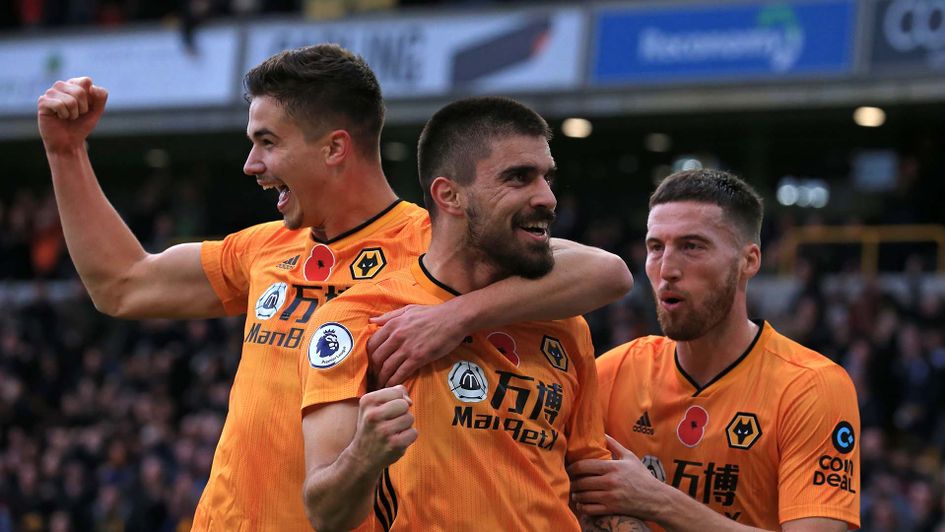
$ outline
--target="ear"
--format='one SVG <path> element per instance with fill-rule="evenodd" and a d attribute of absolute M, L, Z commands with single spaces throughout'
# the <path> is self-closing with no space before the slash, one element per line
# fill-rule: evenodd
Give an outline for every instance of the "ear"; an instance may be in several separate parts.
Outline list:
<path fill-rule="evenodd" d="M 352 156 L 354 149 L 353 139 L 349 133 L 345 130 L 332 130 L 326 137 L 326 141 L 322 148 L 324 154 L 326 167 L 337 166 L 343 163 L 348 157 Z"/>
<path fill-rule="evenodd" d="M 756 275 L 760 269 L 761 265 L 761 253 L 760 248 L 755 242 L 748 242 L 743 246 L 742 253 L 743 266 L 742 269 L 742 275 L 745 280 L 750 279 Z"/>
<path fill-rule="evenodd" d="M 459 216 L 464 214 L 464 208 L 462 195 L 460 187 L 453 181 L 445 177 L 441 176 L 434 179 L 430 186 L 431 196 L 439 212 L 450 215 Z"/>

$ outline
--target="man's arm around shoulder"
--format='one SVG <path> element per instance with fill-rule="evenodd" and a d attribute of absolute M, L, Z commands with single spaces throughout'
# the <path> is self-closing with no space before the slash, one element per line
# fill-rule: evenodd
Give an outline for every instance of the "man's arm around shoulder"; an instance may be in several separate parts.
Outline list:
<path fill-rule="evenodd" d="M 633 284 L 632 276 L 623 260 L 618 256 L 600 249 L 561 239 L 551 239 L 556 264 L 550 273 L 539 279 L 531 280 L 516 276 L 509 277 L 441 304 L 431 306 L 411 305 L 372 319 L 372 323 L 383 327 L 370 340 L 368 349 L 380 383 L 389 386 L 403 382 L 420 368 L 446 355 L 460 343 L 464 336 L 485 329 L 526 321 L 544 321 L 562 319 L 586 313 L 617 300 L 629 291 Z"/>

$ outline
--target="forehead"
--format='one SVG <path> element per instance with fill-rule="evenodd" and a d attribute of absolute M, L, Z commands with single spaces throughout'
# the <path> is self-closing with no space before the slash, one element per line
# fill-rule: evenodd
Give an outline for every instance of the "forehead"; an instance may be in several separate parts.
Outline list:
<path fill-rule="evenodd" d="M 725 219 L 724 212 L 720 206 L 710 203 L 690 201 L 661 203 L 650 210 L 647 222 L 647 238 L 654 238 L 665 240 L 696 235 L 711 239 L 715 239 L 724 235 L 734 235 L 735 231 Z"/>
<path fill-rule="evenodd" d="M 253 98 L 250 104 L 247 128 L 247 135 L 251 136 L 255 132 L 262 129 L 266 129 L 278 134 L 288 128 L 297 128 L 286 114 L 282 105 L 271 96 L 262 95 Z"/>
<path fill-rule="evenodd" d="M 543 136 L 512 135 L 492 139 L 489 144 L 490 150 L 489 156 L 478 161 L 476 165 L 476 174 L 491 177 L 500 174 L 503 170 L 513 167 L 533 167 L 545 174 L 556 166 L 547 141 Z"/>

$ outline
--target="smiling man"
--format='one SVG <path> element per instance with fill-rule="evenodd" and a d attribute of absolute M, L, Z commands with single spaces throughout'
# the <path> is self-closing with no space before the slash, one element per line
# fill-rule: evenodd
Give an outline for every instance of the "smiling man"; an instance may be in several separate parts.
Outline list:
<path fill-rule="evenodd" d="M 93 171 L 84 143 L 104 111 L 107 93 L 86 77 L 57 82 L 38 100 L 38 119 L 70 255 L 97 308 L 111 315 L 126 318 L 206 318 L 247 313 L 241 358 L 231 393 L 226 421 L 194 520 L 194 530 L 306 530 L 310 528 L 300 497 L 305 470 L 298 408 L 300 393 L 296 362 L 302 351 L 303 330 L 318 307 L 356 284 L 413 263 L 430 241 L 430 222 L 425 210 L 397 198 L 383 174 L 378 144 L 385 111 L 378 82 L 364 60 L 336 45 L 319 45 L 278 53 L 250 71 L 244 79 L 250 102 L 247 134 L 253 144 L 243 169 L 263 187 L 279 190 L 276 207 L 284 219 L 250 227 L 217 241 L 179 244 L 156 254 L 147 253 L 104 196 Z M 621 296 L 632 282 L 620 257 L 572 243 L 555 242 L 556 269 L 538 281 L 516 276 L 422 312 L 439 325 L 422 336 L 424 349 L 412 350 L 414 358 L 397 355 L 403 344 L 385 350 L 389 360 L 435 359 L 460 343 L 467 333 L 523 319 L 557 319 L 585 312 Z M 401 338 L 397 328 L 386 337 Z M 546 229 L 529 225 L 532 234 Z M 336 347 L 324 360 L 338 356 Z"/>
<path fill-rule="evenodd" d="M 579 462 L 570 468 L 577 507 L 590 514 L 618 513 L 638 516 L 670 530 L 693 531 L 781 530 L 827 532 L 859 527 L 859 418 L 855 390 L 845 371 L 833 362 L 777 333 L 768 323 L 747 318 L 747 284 L 760 268 L 761 198 L 742 179 L 713 169 L 679 172 L 666 178 L 651 196 L 646 239 L 647 253 L 646 272 L 654 290 L 659 321 L 665 336 L 641 338 L 607 352 L 597 362 L 605 420 L 612 451 L 620 460 Z"/>
<path fill-rule="evenodd" d="M 437 305 L 511 276 L 540 277 L 555 266 L 548 233 L 557 203 L 549 185 L 556 167 L 548 146 L 549 126 L 533 110 L 504 98 L 473 98 L 452 103 L 437 112 L 425 126 L 419 142 L 419 175 L 434 228 L 429 250 L 406 269 L 355 287 L 316 312 L 307 335 L 307 356 L 300 357 L 303 426 L 306 454 L 305 502 L 314 527 L 322 531 L 345 530 L 358 526 L 386 530 L 573 530 L 584 529 L 632 530 L 642 525 L 634 519 L 612 516 L 581 520 L 569 509 L 569 482 L 565 466 L 580 459 L 607 458 L 589 331 L 583 319 L 526 322 L 474 333 L 446 357 L 428 365 L 403 385 L 378 389 L 371 384 L 366 343 L 376 327 L 368 320 L 373 314 L 410 304 Z M 319 355 L 317 346 L 330 335 L 337 338 L 340 347 L 327 358 Z"/>

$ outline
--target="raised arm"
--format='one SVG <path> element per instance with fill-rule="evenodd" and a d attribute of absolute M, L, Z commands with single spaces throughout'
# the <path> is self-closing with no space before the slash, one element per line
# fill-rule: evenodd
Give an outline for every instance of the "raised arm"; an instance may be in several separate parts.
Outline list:
<path fill-rule="evenodd" d="M 303 489 L 303 498 L 311 525 L 320 532 L 353 529 L 369 516 L 373 503 L 375 487 L 385 468 L 398 460 L 417 437 L 409 407 L 412 403 L 402 385 L 365 394 L 357 404 L 351 399 L 321 406 L 308 411 L 303 419 L 303 432 L 306 462 L 306 476 Z"/>
<path fill-rule="evenodd" d="M 73 262 L 96 307 L 101 311 L 112 316 L 131 318 L 157 317 L 180 318 L 214 317 L 225 313 L 200 264 L 200 243 L 181 244 L 158 254 L 148 254 L 104 195 L 92 168 L 84 143 L 103 113 L 107 98 L 105 89 L 93 85 L 90 78 L 84 77 L 56 83 L 38 99 L 38 124 L 45 148 L 65 238 Z"/>
<path fill-rule="evenodd" d="M 421 367 L 446 355 L 460 343 L 465 336 L 473 332 L 518 322 L 561 319 L 585 313 L 615 301 L 631 289 L 633 280 L 628 268 L 621 258 L 606 251 L 565 240 L 553 239 L 552 244 L 556 263 L 551 273 L 541 279 L 529 280 L 519 277 L 511 277 L 435 306 L 408 306 L 370 320 L 383 327 L 369 340 L 368 351 L 379 382 L 390 386 L 402 382 Z"/>

